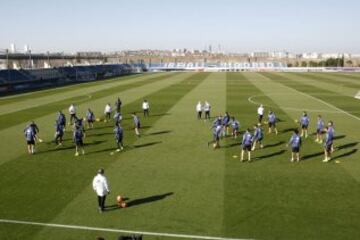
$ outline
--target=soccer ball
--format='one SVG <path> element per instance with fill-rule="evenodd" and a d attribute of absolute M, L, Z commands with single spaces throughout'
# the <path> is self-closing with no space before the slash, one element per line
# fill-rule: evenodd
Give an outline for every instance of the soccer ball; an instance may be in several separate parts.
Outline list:
<path fill-rule="evenodd" d="M 121 195 L 118 195 L 116 199 L 117 202 L 120 203 L 124 200 L 123 199 Z"/>
<path fill-rule="evenodd" d="M 100 118 L 96 118 L 96 122 L 100 122 Z"/>

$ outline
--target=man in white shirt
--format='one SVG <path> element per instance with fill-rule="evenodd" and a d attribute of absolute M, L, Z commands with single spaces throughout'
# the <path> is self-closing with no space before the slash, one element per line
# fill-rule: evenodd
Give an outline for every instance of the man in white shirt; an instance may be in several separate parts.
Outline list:
<path fill-rule="evenodd" d="M 261 125 L 263 117 L 264 113 L 264 108 L 262 104 L 261 104 L 257 110 L 258 116 L 258 121 Z"/>
<path fill-rule="evenodd" d="M 109 102 L 105 107 L 104 111 L 105 117 L 104 123 L 105 122 L 110 121 L 111 118 L 112 108 Z"/>
<path fill-rule="evenodd" d="M 104 175 L 104 170 L 103 168 L 99 169 L 97 175 L 94 177 L 93 182 L 93 188 L 97 195 L 98 201 L 98 206 L 99 212 L 103 212 L 105 208 L 105 204 L 106 196 L 111 193 L 110 192 L 107 181 L 106 177 Z"/>
<path fill-rule="evenodd" d="M 71 104 L 68 110 L 70 115 L 70 120 L 69 125 L 72 125 L 74 121 L 76 118 L 76 108 L 74 104 Z"/>
<path fill-rule="evenodd" d="M 202 105 L 200 100 L 196 106 L 197 118 L 200 119 L 201 119 L 202 115 L 202 109 L 203 111 Z"/>
<path fill-rule="evenodd" d="M 144 113 L 144 117 L 148 117 L 149 115 L 149 107 L 150 109 L 149 105 L 149 102 L 145 99 L 142 104 L 142 108 Z"/>

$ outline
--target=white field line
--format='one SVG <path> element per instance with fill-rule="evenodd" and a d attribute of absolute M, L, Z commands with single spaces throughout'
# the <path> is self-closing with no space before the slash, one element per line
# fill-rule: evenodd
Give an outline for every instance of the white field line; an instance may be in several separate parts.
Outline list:
<path fill-rule="evenodd" d="M 193 239 L 216 240 L 247 240 L 249 239 L 232 238 L 216 237 L 210 236 L 192 235 L 184 234 L 162 233 L 157 232 L 135 231 L 118 229 L 110 228 L 105 228 L 93 227 L 74 225 L 70 225 L 50 223 L 46 223 L 26 221 L 14 220 L 4 219 L 0 219 L 0 223 L 12 224 L 29 225 L 46 227 L 57 228 L 71 229 L 80 230 L 94 231 L 105 232 L 110 232 L 130 234 L 137 234 L 142 235 L 162 237 L 175 238 Z"/>
<path fill-rule="evenodd" d="M 341 112 L 337 111 L 330 111 L 315 109 L 309 109 L 289 107 L 277 107 L 285 110 L 295 111 L 304 112 L 302 111 L 311 112 L 321 113 L 319 112 L 326 113 L 334 113 L 341 114 Z M 248 98 L 248 101 L 253 104 L 255 105 L 259 105 L 262 103 L 257 102 L 253 100 L 254 98 L 274 95 L 276 94 L 269 94 L 267 95 L 255 95 Z M 266 107 L 270 107 L 274 108 L 274 106 L 268 106 L 263 104 Z"/>

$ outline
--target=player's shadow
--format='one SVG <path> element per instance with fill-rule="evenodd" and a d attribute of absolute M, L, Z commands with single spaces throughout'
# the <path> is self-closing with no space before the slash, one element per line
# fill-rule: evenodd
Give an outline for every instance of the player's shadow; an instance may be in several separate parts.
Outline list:
<path fill-rule="evenodd" d="M 255 158 L 255 160 L 262 160 L 277 156 L 284 154 L 286 151 L 287 150 L 281 150 L 276 152 L 275 152 L 265 155 L 258 157 Z"/>
<path fill-rule="evenodd" d="M 150 203 L 162 200 L 174 194 L 173 192 L 169 192 L 164 194 L 156 195 L 151 196 L 137 199 L 131 200 L 127 202 L 127 208 L 136 206 Z M 117 205 L 113 205 L 106 207 L 106 211 L 108 211 L 120 209 Z"/>
<path fill-rule="evenodd" d="M 350 151 L 334 157 L 333 156 L 332 160 L 335 160 L 350 156 L 354 154 L 359 150 L 357 149 L 353 149 Z"/>
<path fill-rule="evenodd" d="M 150 117 L 159 117 L 171 115 L 170 113 L 159 113 L 157 114 L 150 114 L 149 118 Z"/>
<path fill-rule="evenodd" d="M 337 147 L 336 146 L 336 150 L 340 150 L 354 147 L 358 145 L 358 142 L 351 142 L 353 143 L 349 143 L 341 145 Z"/>
<path fill-rule="evenodd" d="M 137 144 L 132 146 L 132 148 L 141 148 L 148 147 L 162 143 L 162 141 L 154 141 L 156 142 L 152 142 L 141 144 Z"/>
<path fill-rule="evenodd" d="M 89 134 L 88 138 L 89 137 L 97 137 L 109 135 L 113 135 L 115 133 L 99 133 L 95 134 Z"/>
<path fill-rule="evenodd" d="M 322 151 L 320 152 L 319 152 L 311 154 L 305 155 L 302 157 L 301 156 L 301 160 L 308 160 L 312 158 L 318 157 L 324 155 L 324 152 Z"/>
<path fill-rule="evenodd" d="M 346 137 L 346 135 L 338 135 L 340 136 L 336 136 L 335 135 L 334 140 L 337 140 L 342 139 Z"/>
<path fill-rule="evenodd" d="M 294 127 L 291 127 L 293 128 L 288 128 L 281 131 L 281 133 L 285 133 L 292 132 L 296 129 L 298 128 Z"/>
<path fill-rule="evenodd" d="M 149 136 L 160 135 L 167 134 L 173 132 L 170 130 L 165 130 L 163 131 L 159 131 L 146 134 L 144 135 Z"/>
<path fill-rule="evenodd" d="M 269 148 L 271 148 L 279 146 L 284 144 L 286 142 L 283 141 L 281 141 L 273 144 L 269 144 L 264 146 L 264 149 Z"/>
<path fill-rule="evenodd" d="M 37 154 L 47 153 L 57 151 L 62 151 L 71 149 L 75 149 L 75 144 L 71 145 L 73 146 L 65 146 L 67 147 L 63 146 L 56 147 L 53 149 L 51 149 L 39 152 Z M 104 142 L 107 142 L 103 140 L 97 140 L 99 141 L 94 141 L 90 143 L 85 143 L 84 145 L 85 147 L 94 145 L 98 145 Z"/>

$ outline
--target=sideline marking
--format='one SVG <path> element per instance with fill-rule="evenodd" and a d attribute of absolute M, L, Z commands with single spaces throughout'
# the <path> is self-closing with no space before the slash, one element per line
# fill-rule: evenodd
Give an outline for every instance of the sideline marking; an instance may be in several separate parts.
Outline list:
<path fill-rule="evenodd" d="M 281 107 L 265 105 L 263 103 L 263 106 L 267 107 L 276 108 L 293 111 L 298 111 L 303 112 L 301 111 L 313 112 L 320 113 L 318 112 L 326 113 L 330 113 L 340 114 L 344 113 L 340 111 L 340 109 L 336 111 L 331 111 L 315 109 L 304 109 L 289 107 Z M 273 95 L 280 95 L 278 94 L 270 94 L 266 95 L 265 94 L 261 95 L 255 95 L 248 98 L 248 101 L 253 104 L 255 105 L 259 105 L 262 104 L 253 100 L 254 98 L 263 97 L 267 97 Z M 291 95 L 286 93 L 282 95 Z M 333 108 L 336 106 L 332 106 L 332 105 L 328 107 L 332 107 Z M 319 99 L 315 98 L 317 99 L 315 100 L 321 100 Z M 351 115 L 352 114 L 348 113 L 349 114 Z M 312 97 L 311 95 L 310 97 Z M 358 120 L 360 120 L 359 118 Z"/>
<path fill-rule="evenodd" d="M 135 234 L 153 236 L 163 237 L 176 238 L 195 239 L 214 240 L 251 240 L 249 239 L 231 238 L 217 237 L 207 236 L 195 235 L 179 234 L 165 233 L 151 232 L 135 231 L 118 229 L 110 228 L 105 228 L 93 227 L 73 225 L 58 224 L 50 223 L 32 222 L 28 221 L 24 221 L 5 219 L 0 219 L 0 223 L 16 224 L 29 225 L 41 226 L 45 227 L 60 228 L 70 229 L 83 230 L 95 231 L 120 233 Z"/>

